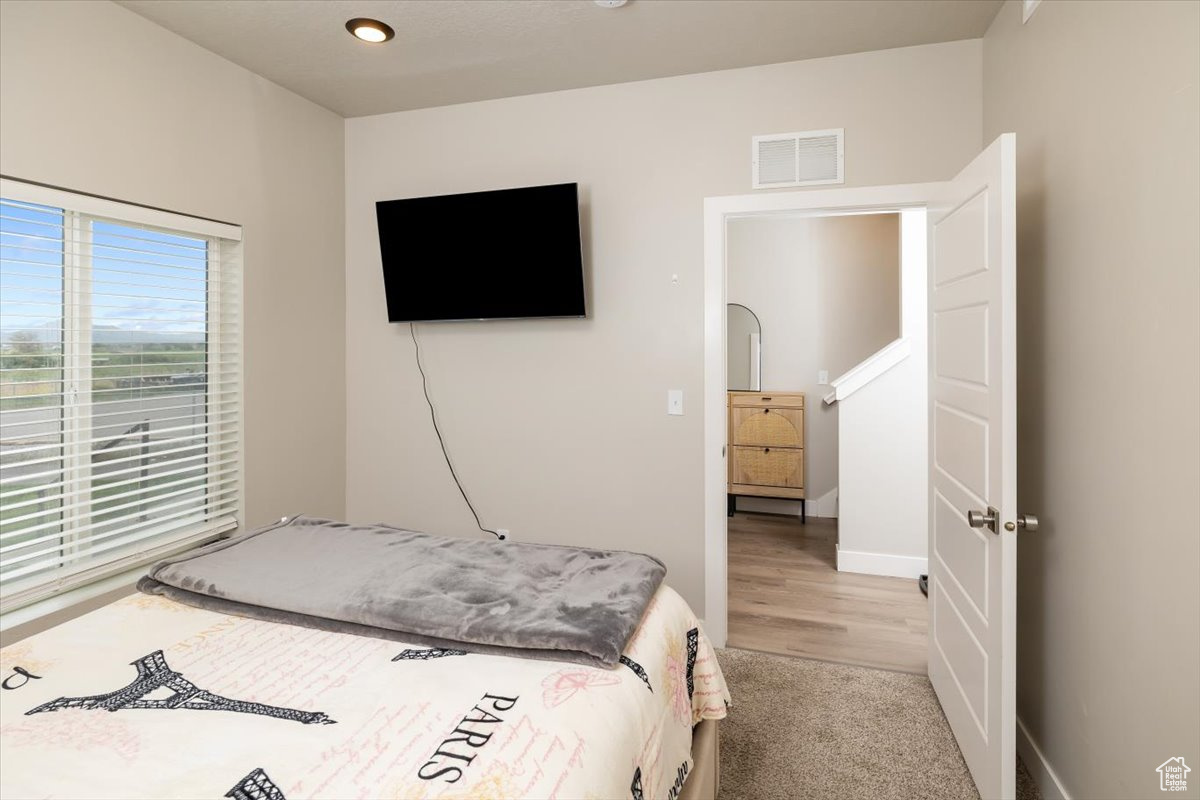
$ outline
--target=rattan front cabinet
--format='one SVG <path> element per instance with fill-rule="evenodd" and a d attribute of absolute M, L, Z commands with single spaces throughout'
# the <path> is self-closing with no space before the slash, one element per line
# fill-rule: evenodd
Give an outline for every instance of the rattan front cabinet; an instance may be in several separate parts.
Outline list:
<path fill-rule="evenodd" d="M 732 517 L 737 496 L 758 496 L 801 500 L 801 519 L 806 517 L 804 454 L 805 448 L 804 427 L 805 397 L 803 393 L 788 392 L 782 393 L 730 391 L 728 395 L 728 439 L 729 443 L 728 510 Z"/>

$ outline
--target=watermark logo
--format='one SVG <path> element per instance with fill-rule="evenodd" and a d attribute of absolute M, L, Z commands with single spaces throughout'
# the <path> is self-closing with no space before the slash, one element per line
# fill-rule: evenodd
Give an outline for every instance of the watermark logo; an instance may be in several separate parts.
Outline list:
<path fill-rule="evenodd" d="M 1187 776 L 1191 769 L 1184 763 L 1184 758 L 1180 756 L 1169 759 L 1157 768 L 1160 778 L 1160 787 L 1161 791 L 1180 792 L 1187 790 Z"/>

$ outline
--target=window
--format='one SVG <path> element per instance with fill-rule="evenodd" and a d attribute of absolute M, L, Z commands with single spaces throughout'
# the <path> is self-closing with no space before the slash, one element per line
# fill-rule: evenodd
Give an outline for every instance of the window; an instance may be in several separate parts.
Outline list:
<path fill-rule="evenodd" d="M 238 227 L 2 179 L 0 186 L 0 603 L 3 612 L 159 558 L 236 528 L 240 491 L 240 249 Z"/>

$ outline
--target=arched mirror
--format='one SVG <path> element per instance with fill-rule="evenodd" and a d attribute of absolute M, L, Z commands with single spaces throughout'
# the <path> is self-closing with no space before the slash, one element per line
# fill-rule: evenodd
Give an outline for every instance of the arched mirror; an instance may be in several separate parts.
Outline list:
<path fill-rule="evenodd" d="M 727 307 L 727 380 L 729 390 L 761 391 L 761 342 L 762 332 L 759 320 L 752 310 L 742 304 L 730 303 Z"/>

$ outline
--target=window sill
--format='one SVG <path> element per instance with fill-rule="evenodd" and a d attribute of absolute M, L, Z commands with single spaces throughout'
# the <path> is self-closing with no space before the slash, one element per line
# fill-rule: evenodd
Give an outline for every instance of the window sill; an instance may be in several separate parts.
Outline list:
<path fill-rule="evenodd" d="M 0 621 L 10 615 L 49 599 L 60 597 L 70 597 L 74 591 L 103 583 L 110 579 L 144 570 L 157 561 L 208 543 L 237 528 L 237 520 L 231 516 L 181 528 L 178 521 L 143 531 L 143 538 L 152 539 L 160 534 L 173 533 L 173 537 L 163 543 L 99 563 L 95 567 L 48 580 L 42 579 L 25 586 L 10 587 L 6 593 L 0 595 Z M 4 623 L 0 622 L 0 631 L 5 630 Z"/>
<path fill-rule="evenodd" d="M 230 518 L 223 522 L 203 525 L 198 533 L 185 536 L 162 547 L 140 554 L 128 569 L 120 569 L 120 565 L 111 565 L 120 571 L 103 574 L 78 585 L 60 590 L 41 598 L 28 601 L 0 615 L 0 646 L 4 646 L 96 609 L 119 598 L 134 593 L 137 581 L 159 560 L 218 539 L 237 527 L 236 519 Z"/>
<path fill-rule="evenodd" d="M 146 571 L 147 566 L 140 566 L 35 602 L 0 616 L 0 643 L 5 646 L 88 612 L 121 596 L 132 594 L 136 583 Z M 100 598 L 105 598 L 102 603 L 95 602 Z"/>

